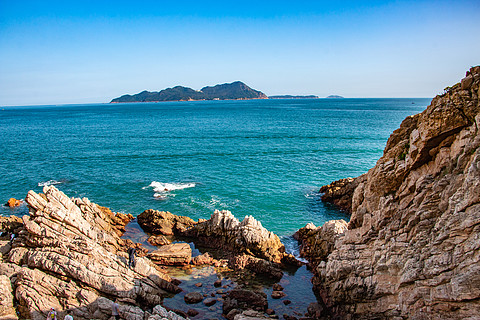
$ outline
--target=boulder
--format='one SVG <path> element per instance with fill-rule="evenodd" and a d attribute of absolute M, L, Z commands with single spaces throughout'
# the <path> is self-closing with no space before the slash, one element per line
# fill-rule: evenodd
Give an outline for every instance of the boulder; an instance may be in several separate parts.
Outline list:
<path fill-rule="evenodd" d="M 192 258 L 192 264 L 195 265 L 210 265 L 214 263 L 214 260 L 212 256 L 207 252 L 203 254 Z"/>
<path fill-rule="evenodd" d="M 184 301 L 188 304 L 195 304 L 200 302 L 203 301 L 204 297 L 203 296 L 200 292 L 188 292 L 184 297 Z"/>
<path fill-rule="evenodd" d="M 257 292 L 245 289 L 240 289 L 236 288 L 228 293 L 225 298 L 223 306 L 223 313 L 227 315 L 233 310 L 243 309 L 244 310 L 251 309 L 262 312 L 265 312 L 268 307 L 268 303 L 266 294 L 262 292 Z"/>
<path fill-rule="evenodd" d="M 255 273 L 269 278 L 278 281 L 283 277 L 283 272 L 280 265 L 271 262 L 266 260 L 254 257 L 249 255 L 244 254 L 242 255 L 237 255 L 230 259 L 229 264 L 230 267 L 235 270 L 247 269 Z"/>
<path fill-rule="evenodd" d="M 147 232 L 157 235 L 171 235 L 180 234 L 197 223 L 189 217 L 181 216 L 174 215 L 169 212 L 160 211 L 149 209 L 141 213 L 137 218 L 139 225 Z"/>
<path fill-rule="evenodd" d="M 12 207 L 16 207 L 21 205 L 22 203 L 22 201 L 20 200 L 18 200 L 14 198 L 10 198 L 5 205 L 5 206 Z"/>
<path fill-rule="evenodd" d="M 192 251 L 190 246 L 186 243 L 176 243 L 172 244 L 163 246 L 156 250 L 148 253 L 148 257 L 155 263 L 159 265 L 175 265 L 180 266 L 189 264 L 191 260 Z"/>
<path fill-rule="evenodd" d="M 162 235 L 157 235 L 159 236 L 150 236 L 147 240 L 149 243 L 155 246 L 161 246 L 168 245 L 172 242 L 166 238 L 166 237 Z"/>

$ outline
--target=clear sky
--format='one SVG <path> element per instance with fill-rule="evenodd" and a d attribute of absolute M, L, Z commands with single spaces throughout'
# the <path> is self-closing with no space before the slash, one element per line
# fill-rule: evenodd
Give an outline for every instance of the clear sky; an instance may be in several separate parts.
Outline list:
<path fill-rule="evenodd" d="M 177 85 L 195 88 L 239 80 L 267 94 L 314 94 L 323 97 L 334 93 L 348 97 L 432 97 L 461 79 L 469 67 L 480 64 L 480 1 L 347 1 L 120 1 L 85 0 L 79 1 L 44 1 L 0 0 L 0 106 L 19 105 L 106 102 L 121 95 L 137 93 L 143 90 L 156 91 Z"/>

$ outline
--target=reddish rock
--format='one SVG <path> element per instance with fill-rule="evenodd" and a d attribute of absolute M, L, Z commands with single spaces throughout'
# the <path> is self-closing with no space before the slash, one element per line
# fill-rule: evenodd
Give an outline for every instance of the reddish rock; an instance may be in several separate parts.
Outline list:
<path fill-rule="evenodd" d="M 214 261 L 213 257 L 207 252 L 203 254 L 192 258 L 192 264 L 195 265 L 211 265 Z"/>
<path fill-rule="evenodd" d="M 214 287 L 221 287 L 222 283 L 222 280 L 221 279 L 217 279 L 214 283 Z"/>
<path fill-rule="evenodd" d="M 197 287 L 201 287 L 204 285 L 201 283 L 196 283 L 195 286 Z"/>
<path fill-rule="evenodd" d="M 22 203 L 22 201 L 20 200 L 18 200 L 14 198 L 10 198 L 5 205 L 9 207 L 16 207 L 21 205 Z"/>
<path fill-rule="evenodd" d="M 174 215 L 169 212 L 166 212 L 149 209 L 141 213 L 137 218 L 139 225 L 146 231 L 154 234 L 171 235 L 178 234 L 183 232 L 197 223 L 189 217 L 181 216 Z"/>
<path fill-rule="evenodd" d="M 275 311 L 273 309 L 269 308 L 265 310 L 266 314 L 270 315 L 274 315 L 275 313 Z"/>
<path fill-rule="evenodd" d="M 291 301 L 287 299 L 285 300 L 283 300 L 284 305 L 288 305 L 291 304 Z"/>
<path fill-rule="evenodd" d="M 171 242 L 165 236 L 161 235 L 157 236 L 150 236 L 147 240 L 149 243 L 155 246 L 160 246 L 169 245 Z"/>

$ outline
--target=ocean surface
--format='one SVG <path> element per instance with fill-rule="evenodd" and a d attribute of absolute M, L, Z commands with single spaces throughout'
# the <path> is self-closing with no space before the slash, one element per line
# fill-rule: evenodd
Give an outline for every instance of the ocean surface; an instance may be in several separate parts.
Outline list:
<path fill-rule="evenodd" d="M 319 188 L 337 179 L 357 176 L 369 170 L 381 156 L 388 137 L 405 117 L 423 111 L 432 99 L 317 99 L 313 100 L 265 100 L 176 102 L 121 104 L 99 104 L 0 108 L 0 202 L 5 203 L 11 196 L 22 200 L 30 189 L 41 192 L 43 185 L 53 184 L 71 197 L 87 197 L 92 201 L 116 211 L 137 215 L 147 209 L 163 210 L 193 218 L 209 218 L 215 209 L 228 209 L 239 219 L 251 214 L 267 228 L 281 236 L 288 236 L 310 221 L 319 226 L 329 219 L 347 218 L 344 213 L 320 201 Z M 26 206 L 14 209 L 1 206 L 0 215 L 24 214 L 27 210 Z"/>

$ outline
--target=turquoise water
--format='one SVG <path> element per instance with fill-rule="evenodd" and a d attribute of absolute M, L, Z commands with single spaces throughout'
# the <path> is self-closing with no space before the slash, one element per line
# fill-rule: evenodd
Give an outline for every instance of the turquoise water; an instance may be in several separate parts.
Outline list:
<path fill-rule="evenodd" d="M 388 137 L 406 116 L 422 112 L 431 99 L 319 99 L 315 100 L 272 100 L 173 102 L 132 104 L 111 104 L 23 107 L 4 107 L 0 112 L 0 146 L 1 162 L 0 201 L 5 202 L 11 197 L 23 199 L 30 189 L 40 192 L 42 184 L 52 183 L 69 196 L 84 197 L 114 210 L 137 215 L 149 208 L 164 210 L 198 219 L 210 217 L 214 209 L 227 209 L 240 219 L 247 215 L 254 215 L 268 229 L 280 235 L 289 235 L 310 221 L 319 225 L 327 220 L 344 217 L 343 213 L 319 201 L 318 188 L 336 179 L 360 175 L 373 166 L 382 153 Z M 1 207 L 0 214 L 22 214 L 27 208 L 12 209 Z"/>

